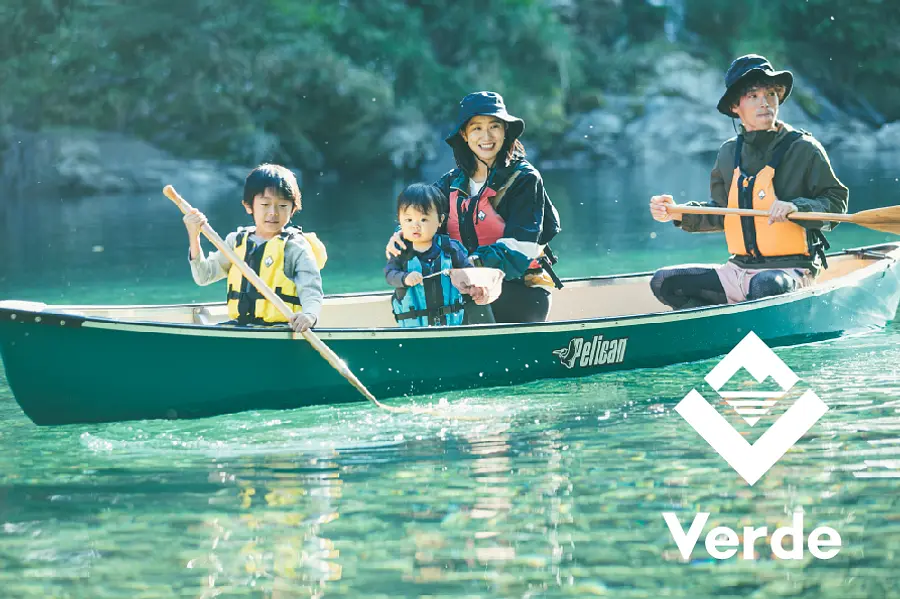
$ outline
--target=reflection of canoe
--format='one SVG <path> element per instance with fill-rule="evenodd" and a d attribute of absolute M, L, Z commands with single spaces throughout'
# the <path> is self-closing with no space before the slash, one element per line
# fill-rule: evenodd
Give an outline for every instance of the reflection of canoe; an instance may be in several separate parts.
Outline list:
<path fill-rule="evenodd" d="M 509 385 L 536 379 L 583 376 L 614 370 L 653 367 L 725 354 L 751 330 L 771 345 L 785 345 L 834 337 L 841 333 L 881 327 L 894 317 L 900 296 L 897 267 L 900 242 L 842 252 L 829 257 L 830 267 L 814 287 L 788 295 L 735 305 L 669 312 L 649 293 L 648 273 L 572 280 L 555 295 L 551 322 L 519 325 L 479 325 L 453 328 L 395 329 L 386 293 L 328 296 L 318 332 L 376 396 L 382 398 L 466 388 Z M 222 304 L 167 306 L 50 306 L 30 302 L 0 301 L 0 346 L 9 385 L 25 413 L 38 425 L 154 418 L 197 417 L 255 409 L 280 409 L 361 399 L 355 390 L 305 343 L 284 330 L 214 326 L 225 318 Z"/>

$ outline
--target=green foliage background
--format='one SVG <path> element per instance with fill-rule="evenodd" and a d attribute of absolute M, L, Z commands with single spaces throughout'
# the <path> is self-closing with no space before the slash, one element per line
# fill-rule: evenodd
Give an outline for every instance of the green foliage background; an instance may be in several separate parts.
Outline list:
<path fill-rule="evenodd" d="M 392 126 L 418 122 L 441 126 L 451 122 L 459 99 L 469 91 L 492 88 L 511 98 L 512 109 L 528 121 L 528 144 L 551 149 L 577 113 L 604 105 L 604 96 L 638 89 L 660 53 L 681 47 L 723 68 L 734 56 L 750 51 L 766 53 L 777 65 L 789 64 L 844 109 L 873 123 L 900 119 L 900 81 L 896 69 L 900 52 L 900 4 L 894 0 L 764 2 L 760 0 L 691 0 L 648 3 L 638 0 L 214 0 L 7 0 L 0 4 L 0 82 L 0 127 L 6 129 L 82 128 L 120 132 L 145 139 L 180 155 L 246 163 L 269 159 L 314 168 L 364 169 L 387 165 L 384 136 Z M 677 12 L 684 15 L 677 43 L 666 41 L 663 24 Z"/>

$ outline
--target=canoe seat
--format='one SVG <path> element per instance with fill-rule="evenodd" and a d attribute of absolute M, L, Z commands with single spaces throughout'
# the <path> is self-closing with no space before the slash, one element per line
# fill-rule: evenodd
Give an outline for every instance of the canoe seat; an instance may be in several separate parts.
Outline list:
<path fill-rule="evenodd" d="M 193 311 L 193 323 L 196 324 L 207 325 L 211 324 L 211 314 L 207 307 L 203 306 L 204 307 L 195 308 Z"/>

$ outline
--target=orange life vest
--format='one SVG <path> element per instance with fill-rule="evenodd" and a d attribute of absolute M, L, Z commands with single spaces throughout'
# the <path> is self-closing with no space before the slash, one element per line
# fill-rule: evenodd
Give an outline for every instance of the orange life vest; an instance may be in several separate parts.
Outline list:
<path fill-rule="evenodd" d="M 796 255 L 811 256 L 808 231 L 794 222 L 780 222 L 769 225 L 767 217 L 746 217 L 727 215 L 724 219 L 724 228 L 729 252 L 735 255 L 759 257 L 791 256 Z M 744 136 L 738 135 L 735 147 L 735 165 L 728 197 L 728 208 L 754 209 L 768 211 L 775 200 L 774 179 L 777 168 L 790 146 L 803 135 L 797 131 L 792 131 L 777 145 L 770 162 L 755 175 L 748 175 L 740 168 L 740 159 Z"/>

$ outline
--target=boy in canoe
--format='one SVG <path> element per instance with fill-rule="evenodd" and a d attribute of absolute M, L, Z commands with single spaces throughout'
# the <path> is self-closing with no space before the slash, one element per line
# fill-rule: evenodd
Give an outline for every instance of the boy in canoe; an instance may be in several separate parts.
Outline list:
<path fill-rule="evenodd" d="M 444 197 L 438 189 L 430 185 L 417 183 L 406 188 L 397 198 L 397 210 L 401 234 L 408 247 L 398 256 L 390 258 L 384 270 L 387 283 L 395 288 L 392 304 L 395 318 L 401 327 L 449 326 L 462 324 L 464 303 L 462 296 L 451 280 L 450 269 L 470 267 L 467 252 L 460 242 L 436 233 L 446 219 L 443 213 Z"/>
<path fill-rule="evenodd" d="M 288 226 L 292 216 L 301 209 L 301 195 L 295 176 L 288 168 L 264 163 L 251 171 L 245 181 L 242 202 L 247 213 L 253 216 L 255 227 L 242 227 L 226 236 L 225 241 L 293 311 L 289 326 L 296 332 L 303 332 L 316 325 L 322 307 L 323 294 L 320 270 L 326 259 L 325 248 L 313 233 L 303 234 L 300 228 Z M 233 268 L 228 258 L 218 250 L 205 257 L 199 242 L 200 230 L 208 220 L 196 207 L 186 214 L 183 220 L 189 236 L 191 269 L 194 280 L 198 285 L 207 285 L 227 277 L 227 305 L 232 324 L 245 325 L 268 325 L 287 322 L 286 318 L 245 279 L 238 268 Z"/>
<path fill-rule="evenodd" d="M 688 205 L 765 210 L 769 219 L 728 215 L 673 214 L 667 207 L 675 203 L 671 195 L 656 195 L 650 199 L 650 213 L 659 222 L 673 221 L 676 226 L 688 232 L 724 231 L 731 258 L 725 265 L 684 265 L 658 270 L 651 281 L 651 287 L 658 300 L 675 309 L 738 302 L 782 294 L 811 285 L 822 267 L 827 268 L 824 251 L 829 247 L 821 231 L 830 231 L 836 223 L 804 220 L 790 221 L 788 215 L 795 212 L 847 213 L 849 192 L 834 173 L 825 150 L 813 136 L 777 119 L 779 108 L 791 93 L 793 78 L 791 71 L 776 71 L 766 58 L 751 54 L 736 59 L 725 74 L 726 90 L 716 106 L 721 114 L 741 120 L 738 135 L 721 145 L 710 181 L 711 201 Z"/>

